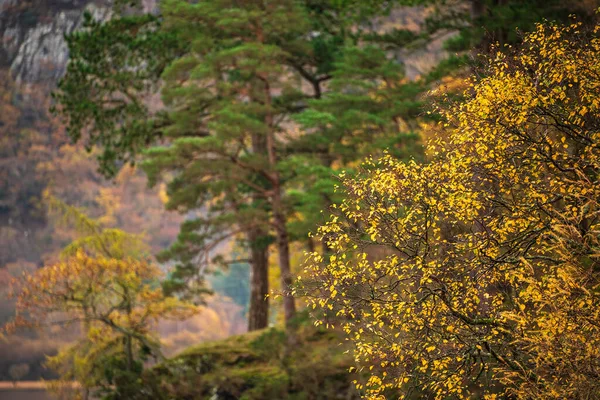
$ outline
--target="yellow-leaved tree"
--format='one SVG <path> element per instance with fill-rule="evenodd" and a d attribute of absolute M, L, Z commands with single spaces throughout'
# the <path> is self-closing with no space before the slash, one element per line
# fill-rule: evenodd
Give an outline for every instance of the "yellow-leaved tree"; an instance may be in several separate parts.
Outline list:
<path fill-rule="evenodd" d="M 90 218 L 76 208 L 67 205 L 52 196 L 46 196 L 48 207 L 64 223 L 74 228 L 78 233 L 77 238 L 63 250 L 59 261 L 46 265 L 32 273 L 26 273 L 14 282 L 14 296 L 17 300 L 15 319 L 5 327 L 9 332 L 22 327 L 72 326 L 80 328 L 82 336 L 70 346 L 60 350 L 57 355 L 48 358 L 48 365 L 59 373 L 61 379 L 53 383 L 50 389 L 61 398 L 87 398 L 91 395 L 107 399 L 128 399 L 145 398 L 140 378 L 145 363 L 151 358 L 161 358 L 160 344 L 155 327 L 161 319 L 185 319 L 200 311 L 195 306 L 164 294 L 159 281 L 163 272 L 149 261 L 141 237 L 117 229 L 105 228 L 97 221 Z M 72 390 L 73 380 L 79 384 L 80 389 Z"/>
<path fill-rule="evenodd" d="M 465 100 L 443 110 L 445 134 L 430 145 L 431 161 L 425 164 L 400 162 L 388 156 L 378 160 L 367 160 L 362 175 L 342 181 L 346 200 L 336 208 L 340 212 L 318 231 L 332 252 L 326 256 L 315 253 L 309 256 L 304 290 L 310 289 L 313 305 L 335 315 L 355 346 L 356 361 L 371 368 L 367 382 L 357 384 L 372 399 L 384 398 L 388 390 L 400 390 L 407 398 L 413 390 L 435 399 L 509 396 L 524 399 L 598 399 L 600 386 L 600 25 L 590 29 L 575 21 L 570 26 L 543 24 L 525 38 L 521 49 L 490 58 L 485 78 L 474 80 Z"/>

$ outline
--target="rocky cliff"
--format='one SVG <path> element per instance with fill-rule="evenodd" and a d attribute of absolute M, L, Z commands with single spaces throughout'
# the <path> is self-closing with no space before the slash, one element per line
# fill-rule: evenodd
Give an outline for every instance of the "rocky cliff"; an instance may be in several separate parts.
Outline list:
<path fill-rule="evenodd" d="M 63 36 L 82 26 L 84 12 L 90 12 L 95 19 L 104 20 L 110 18 L 113 0 L 0 0 L 0 69 L 10 69 L 16 82 L 21 83 L 39 83 L 53 85 L 64 72 L 68 57 L 68 50 Z M 442 40 L 437 40 L 417 52 L 399 55 L 398 59 L 406 64 L 408 77 L 413 78 L 421 74 L 445 56 L 441 48 Z M 428 12 L 421 7 L 401 7 L 380 23 L 380 28 L 387 29 L 400 27 L 418 31 Z M 141 5 L 145 12 L 155 11 L 158 0 L 142 0 Z"/>
<path fill-rule="evenodd" d="M 0 69 L 10 69 L 16 81 L 22 83 L 44 83 L 53 84 L 61 76 L 64 71 L 68 57 L 68 51 L 64 36 L 82 25 L 84 12 L 90 12 L 95 19 L 104 20 L 110 18 L 111 12 L 112 0 L 0 0 Z M 143 0 L 142 5 L 145 12 L 150 12 L 156 8 L 156 0 Z"/>
<path fill-rule="evenodd" d="M 83 14 L 87 11 L 99 19 L 107 19 L 110 15 L 110 4 L 106 0 L 0 0 L 0 68 L 6 68 L 10 69 L 16 81 L 22 83 L 45 83 L 52 84 L 61 76 L 64 71 L 68 57 L 68 51 L 64 36 L 80 26 L 83 20 Z"/>

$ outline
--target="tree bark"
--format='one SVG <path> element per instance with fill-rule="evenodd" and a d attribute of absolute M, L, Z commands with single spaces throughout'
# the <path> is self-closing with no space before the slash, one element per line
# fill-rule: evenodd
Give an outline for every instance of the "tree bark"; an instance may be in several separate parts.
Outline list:
<path fill-rule="evenodd" d="M 293 280 L 291 268 L 289 249 L 289 237 L 286 225 L 286 217 L 282 197 L 282 193 L 283 189 L 281 179 L 278 169 L 278 164 L 276 145 L 276 128 L 274 123 L 272 93 L 268 75 L 263 73 L 258 73 L 257 78 L 262 82 L 264 98 L 263 100 L 266 111 L 264 121 L 267 128 L 266 137 L 266 147 L 269 167 L 268 174 L 271 185 L 271 201 L 273 224 L 276 234 L 276 239 L 279 256 L 279 264 L 281 276 L 281 287 L 283 298 L 283 303 L 286 329 L 288 330 L 290 343 L 294 342 L 294 336 L 291 323 L 296 313 L 295 302 L 291 292 L 291 287 Z M 261 25 L 256 26 L 256 38 L 259 43 L 265 43 L 264 33 Z"/>
<path fill-rule="evenodd" d="M 484 0 L 471 0 L 470 16 L 471 18 L 471 28 L 486 28 L 481 25 L 481 19 L 486 12 L 486 5 Z M 477 59 L 478 55 L 481 50 L 487 51 L 491 43 L 489 34 L 488 32 L 484 32 L 478 47 L 477 45 L 470 50 L 472 59 Z"/>
<path fill-rule="evenodd" d="M 279 258 L 279 264 L 281 276 L 281 285 L 286 328 L 290 328 L 292 320 L 295 316 L 296 312 L 295 301 L 291 292 L 291 288 L 293 281 L 290 258 L 289 247 L 289 237 L 286 224 L 286 219 L 282 197 L 282 185 L 280 175 L 277 169 L 277 157 L 275 145 L 275 135 L 271 110 L 272 104 L 270 85 L 264 78 L 265 104 L 268 110 L 265 118 L 265 122 L 269 129 L 267 133 L 266 141 L 272 188 L 271 204 Z"/>
<path fill-rule="evenodd" d="M 251 261 L 250 294 L 250 300 L 248 318 L 248 331 L 262 329 L 268 327 L 269 309 L 269 302 L 267 297 L 269 289 L 268 274 L 268 264 L 269 246 L 267 238 L 269 234 L 268 228 L 264 226 L 259 225 L 250 227 L 247 232 L 247 239 L 249 244 Z M 251 138 L 252 144 L 252 151 L 257 154 L 265 154 L 267 150 L 266 138 L 262 135 L 258 134 L 252 134 Z M 264 197 L 258 193 L 254 193 L 252 197 L 253 207 L 260 209 L 265 208 Z"/>
<path fill-rule="evenodd" d="M 485 5 L 483 1 L 484 0 L 471 0 L 471 7 L 470 12 L 472 21 L 474 21 L 482 17 L 485 12 Z"/>
<path fill-rule="evenodd" d="M 248 242 L 250 243 L 251 263 L 250 288 L 250 299 L 248 317 L 248 331 L 263 329 L 268 326 L 269 306 L 269 302 L 267 297 L 269 288 L 268 281 L 268 246 L 262 244 L 260 239 L 268 235 L 260 229 L 255 229 L 248 233 Z"/>
<path fill-rule="evenodd" d="M 291 292 L 293 280 L 293 276 L 291 270 L 289 247 L 289 238 L 286 226 L 286 219 L 283 210 L 281 198 L 281 187 L 274 188 L 273 201 L 273 214 L 275 230 L 276 230 L 280 272 L 281 274 L 281 284 L 282 288 L 284 312 L 286 327 L 289 328 L 296 313 L 295 301 Z"/>

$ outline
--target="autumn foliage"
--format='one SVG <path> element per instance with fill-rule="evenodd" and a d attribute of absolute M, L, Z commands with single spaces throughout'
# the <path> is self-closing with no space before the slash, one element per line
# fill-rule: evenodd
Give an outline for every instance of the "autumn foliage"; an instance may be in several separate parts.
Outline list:
<path fill-rule="evenodd" d="M 157 280 L 161 275 L 160 269 L 148 262 L 131 259 L 107 258 L 101 256 L 91 257 L 81 250 L 62 261 L 44 267 L 33 273 L 24 275 L 18 288 L 15 320 L 6 327 L 10 331 L 24 326 L 41 327 L 52 325 L 67 325 L 81 329 L 83 336 L 76 342 L 48 359 L 48 364 L 61 374 L 61 380 L 52 388 L 56 391 L 60 389 L 61 382 L 70 385 L 70 380 L 76 380 L 86 389 L 103 389 L 113 393 L 114 398 L 128 398 L 138 391 L 134 381 L 142 370 L 144 362 L 152 357 L 160 359 L 161 355 L 156 329 L 159 320 L 188 318 L 198 312 L 197 308 L 172 297 L 165 296 Z"/>
<path fill-rule="evenodd" d="M 80 321 L 90 326 L 99 321 L 118 332 L 130 329 L 134 337 L 138 337 L 133 331 L 137 330 L 142 334 L 148 333 L 148 323 L 160 316 L 189 308 L 173 298 L 164 298 L 160 286 L 151 283 L 161 275 L 159 268 L 143 261 L 111 259 L 99 257 L 93 258 L 80 251 L 63 261 L 44 267 L 31 274 L 26 274 L 18 296 L 17 309 L 26 310 L 30 321 L 37 323 L 47 320 L 52 313 L 69 313 L 63 321 L 52 321 L 66 323 Z M 139 336 L 141 343 L 146 340 Z"/>
<path fill-rule="evenodd" d="M 387 390 L 401 388 L 405 394 L 424 393 L 436 399 L 509 396 L 525 399 L 562 399 L 593 398 L 600 390 L 600 249 L 600 181 L 600 26 L 588 31 L 577 21 L 568 26 L 542 25 L 525 37 L 522 48 L 507 55 L 500 53 L 490 60 L 484 79 L 474 79 L 465 101 L 443 110 L 443 133 L 430 146 L 431 161 L 425 164 L 399 162 L 390 156 L 365 162 L 362 176 L 343 179 L 344 202 L 336 208 L 339 213 L 318 231 L 332 252 L 325 256 L 315 253 L 309 257 L 306 274 L 317 280 L 312 302 L 330 314 L 335 311 L 355 349 L 356 361 L 371 368 L 370 378 L 363 385 L 369 398 L 383 399 Z M 306 278 L 305 289 L 316 284 Z"/>

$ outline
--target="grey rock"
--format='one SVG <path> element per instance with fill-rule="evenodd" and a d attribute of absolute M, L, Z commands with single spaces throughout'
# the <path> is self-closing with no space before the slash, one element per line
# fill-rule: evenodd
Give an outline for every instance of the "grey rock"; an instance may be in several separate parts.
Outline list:
<path fill-rule="evenodd" d="M 9 68 L 16 82 L 21 84 L 36 83 L 47 83 L 51 88 L 64 73 L 68 59 L 68 49 L 63 35 L 71 33 L 82 26 L 84 12 L 90 12 L 96 20 L 106 21 L 111 17 L 111 0 L 0 0 L 0 68 Z M 157 0 L 142 0 L 142 5 L 145 12 L 156 12 Z"/>
<path fill-rule="evenodd" d="M 404 65 L 406 76 L 409 80 L 414 80 L 428 73 L 441 61 L 445 59 L 450 55 L 444 48 L 444 42 L 458 33 L 453 31 L 439 32 L 437 36 L 423 46 L 419 46 L 414 49 L 405 49 L 394 52 L 393 58 Z M 380 33 L 390 32 L 394 29 L 405 29 L 417 33 L 421 30 L 426 19 L 434 9 L 421 6 L 402 6 L 391 10 L 390 15 L 385 17 L 376 19 L 373 23 L 373 29 Z"/>

